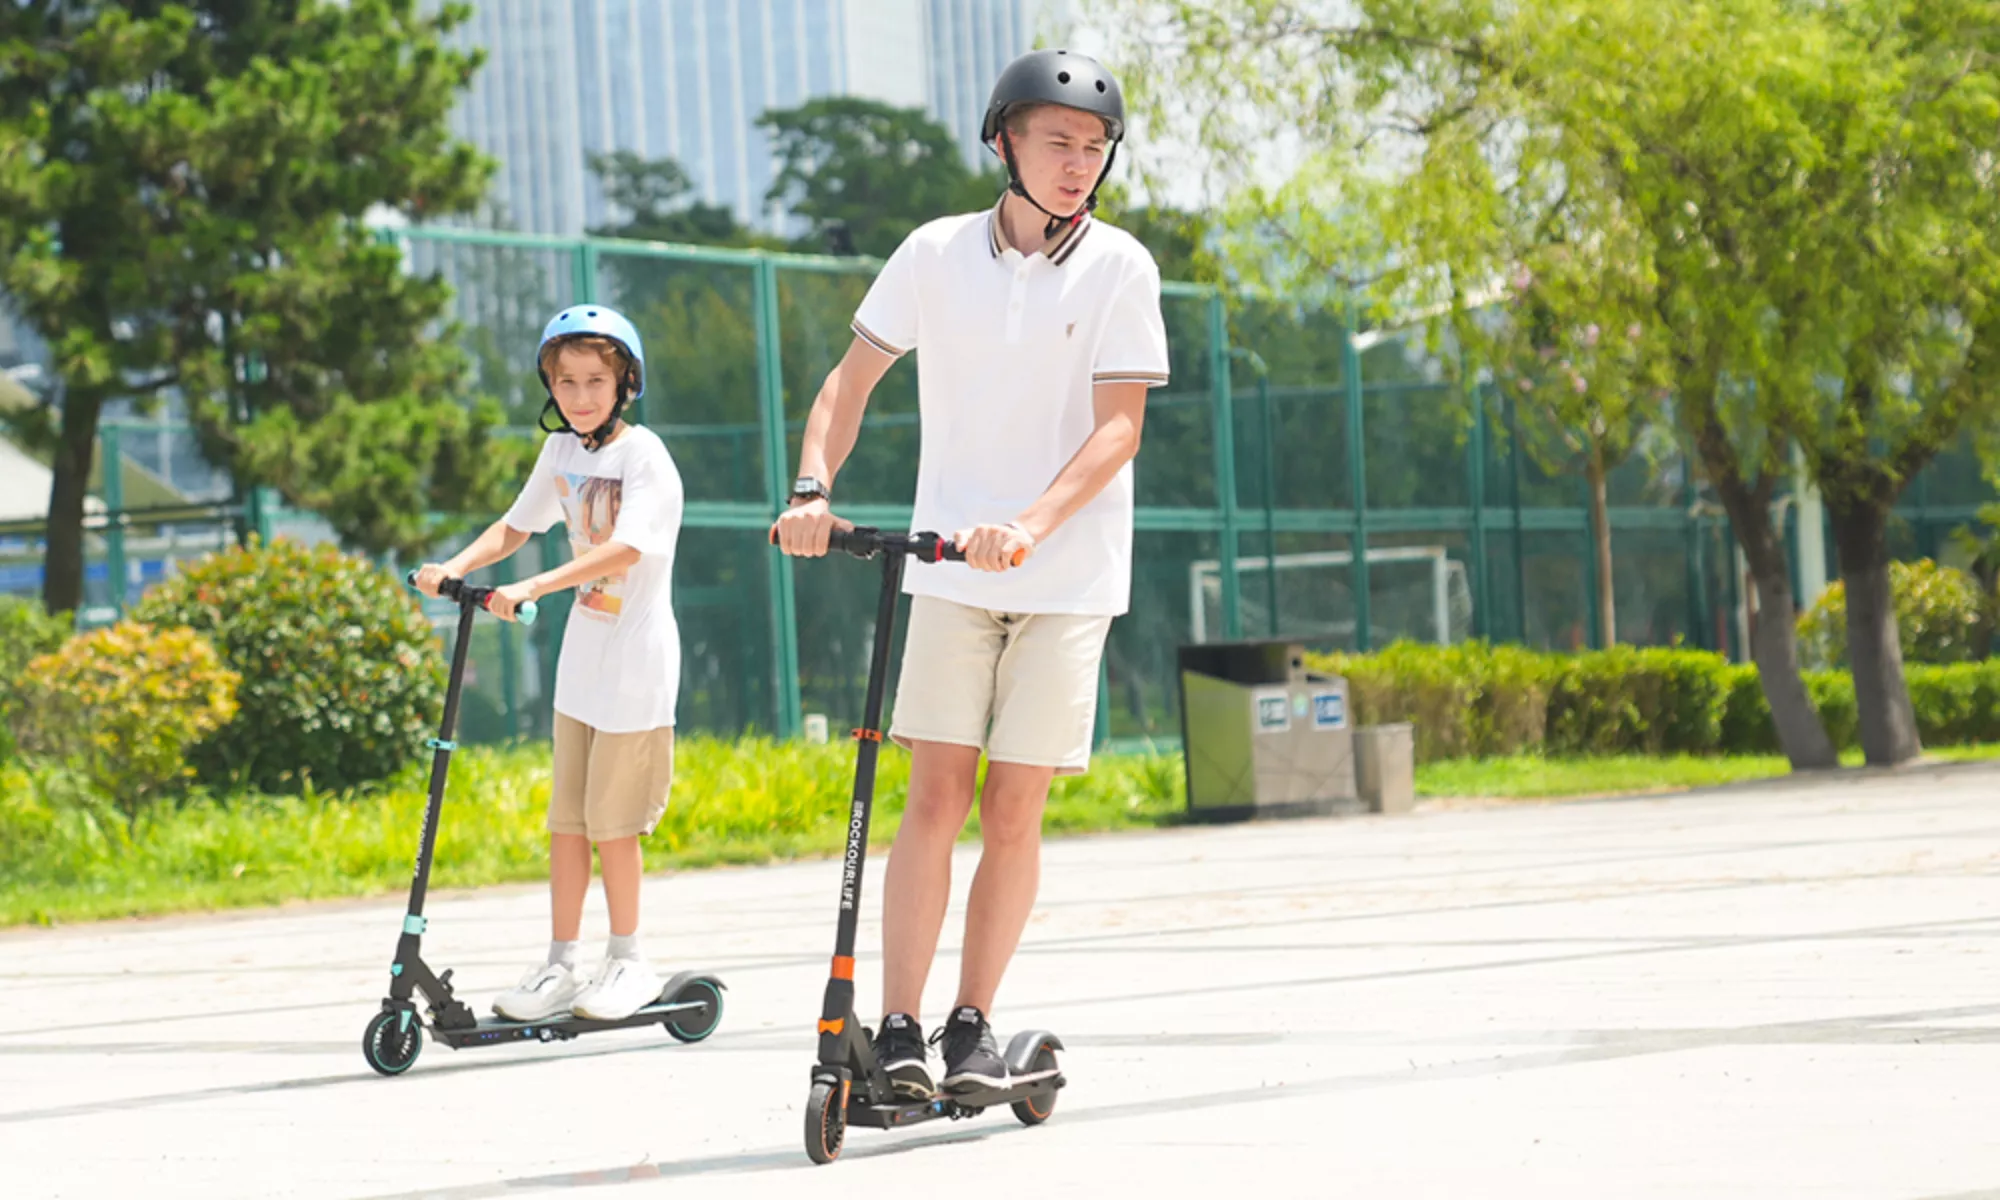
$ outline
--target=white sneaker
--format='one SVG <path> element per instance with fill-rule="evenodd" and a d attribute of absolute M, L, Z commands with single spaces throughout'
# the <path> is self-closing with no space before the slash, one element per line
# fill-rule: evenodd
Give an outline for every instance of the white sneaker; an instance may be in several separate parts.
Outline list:
<path fill-rule="evenodd" d="M 493 1010 L 503 1018 L 518 1021 L 536 1021 L 568 1012 L 575 998 L 584 990 L 585 982 L 573 968 L 565 964 L 546 964 L 529 971 L 515 988 L 497 997 L 493 1003 Z"/>
<path fill-rule="evenodd" d="M 646 961 L 626 958 L 607 958 L 597 972 L 594 979 L 572 1002 L 571 1009 L 576 1016 L 600 1020 L 623 1020 L 658 999 L 663 982 Z"/>

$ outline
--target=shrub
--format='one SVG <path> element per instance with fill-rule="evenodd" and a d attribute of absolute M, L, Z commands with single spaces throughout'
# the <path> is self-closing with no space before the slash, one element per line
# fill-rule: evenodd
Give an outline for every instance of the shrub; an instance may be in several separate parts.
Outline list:
<path fill-rule="evenodd" d="M 73 765 L 131 819 L 148 804 L 182 785 L 192 774 L 184 755 L 189 745 L 225 726 L 237 711 L 236 689 L 239 679 L 205 638 L 189 628 L 157 629 L 127 621 L 74 638 L 58 650 L 32 660 L 19 687 L 21 703 L 12 723 L 22 751 Z"/>
<path fill-rule="evenodd" d="M 443 686 L 441 654 L 413 593 L 367 560 L 326 547 L 309 548 L 283 539 L 210 555 L 151 591 L 134 612 L 142 621 L 189 626 L 207 635 L 243 681 L 238 689 L 244 715 L 192 748 L 188 758 L 204 780 L 274 792 L 297 791 L 309 781 L 314 788 L 339 789 L 383 779 L 418 754 L 441 709 Z"/>
<path fill-rule="evenodd" d="M 2000 659 L 1976 663 L 1948 665 L 1914 664 L 1905 671 L 1921 741 L 1933 745 L 1965 744 L 2000 740 Z"/>
<path fill-rule="evenodd" d="M 1569 658 L 1557 678 L 1549 702 L 1548 742 L 1553 752 L 1596 754 L 1639 753 L 1712 753 L 1721 743 L 1723 723 L 1730 691 L 1726 660 L 1716 654 L 1695 650 L 1618 646 Z"/>
<path fill-rule="evenodd" d="M 1984 640 L 1988 604 L 1977 583 L 1967 573 L 1926 559 L 1913 562 L 1892 562 L 1889 567 L 1890 585 L 1904 661 L 1912 663 L 1949 663 L 1970 661 Z M 1830 668 L 1847 663 L 1847 617 L 1844 583 L 1834 582 L 1798 621 L 1801 659 L 1807 667 Z"/>
<path fill-rule="evenodd" d="M 13 596 L 0 596 L 0 763 L 5 763 L 14 753 L 13 741 L 9 732 L 12 712 L 17 708 L 20 683 L 26 679 L 30 661 L 57 649 L 70 634 L 70 622 L 65 618 L 51 615 L 35 600 Z"/>
<path fill-rule="evenodd" d="M 1540 748 L 1544 735 L 1551 670 L 1547 657 L 1516 646 L 1493 646 L 1476 640 L 1448 647 L 1403 641 L 1394 643 L 1376 655 L 1313 655 L 1311 667 L 1347 678 L 1353 719 L 1358 725 L 1409 721 L 1415 727 L 1417 761 L 1513 754 Z"/>
<path fill-rule="evenodd" d="M 1725 669 L 1730 693 L 1726 703 L 1720 749 L 1728 754 L 1774 754 L 1782 752 L 1756 667 L 1751 664 L 1731 665 Z M 1858 745 L 1858 710 L 1851 677 L 1844 672 L 1809 671 L 1801 673 L 1810 703 L 1817 712 L 1835 749 Z"/>

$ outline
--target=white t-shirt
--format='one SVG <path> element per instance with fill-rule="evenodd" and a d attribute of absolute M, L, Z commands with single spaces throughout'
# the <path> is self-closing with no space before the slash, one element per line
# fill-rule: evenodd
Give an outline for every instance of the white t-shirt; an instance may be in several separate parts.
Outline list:
<path fill-rule="evenodd" d="M 891 256 L 865 296 L 852 325 L 857 335 L 892 356 L 917 350 L 921 439 L 912 528 L 949 535 L 975 525 L 1013 520 L 1044 492 L 1094 431 L 1093 385 L 1107 381 L 1165 385 L 1169 369 L 1157 266 L 1144 246 L 1124 231 L 1086 217 L 1057 243 L 1025 257 L 1005 242 L 995 210 L 940 219 L 915 230 Z M 1023 566 L 994 574 L 960 564 L 911 565 L 905 590 L 995 611 L 1120 615 L 1129 608 L 1133 511 L 1132 471 L 1129 463 L 1102 491 L 1048 537 Z"/>
<path fill-rule="evenodd" d="M 683 485 L 676 466 L 658 435 L 645 428 L 630 425 L 608 445 L 592 453 L 573 435 L 561 432 L 547 437 L 528 481 L 504 519 L 509 527 L 531 533 L 543 533 L 561 519 L 566 524 L 573 558 L 613 540 L 640 552 L 640 560 L 622 572 L 577 587 L 558 659 L 553 703 L 555 710 L 603 732 L 633 732 L 675 725 L 681 661 L 680 638 L 671 600 L 673 566 L 684 509 Z"/>

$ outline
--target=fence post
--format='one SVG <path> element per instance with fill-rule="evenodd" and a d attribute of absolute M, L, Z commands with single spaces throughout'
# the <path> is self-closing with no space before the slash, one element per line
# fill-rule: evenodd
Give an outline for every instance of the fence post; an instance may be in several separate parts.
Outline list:
<path fill-rule="evenodd" d="M 1486 418 L 1484 400 L 1484 387 L 1475 380 L 1470 386 L 1467 399 L 1472 423 L 1468 440 L 1468 470 L 1471 493 L 1472 533 L 1469 555 L 1474 609 L 1471 633 L 1476 637 L 1490 637 L 1487 609 L 1489 597 L 1488 570 L 1486 551 L 1485 481 L 1486 449 Z"/>
<path fill-rule="evenodd" d="M 781 351 L 775 263 L 768 255 L 759 255 L 753 267 L 753 302 L 758 360 L 760 415 L 764 438 L 766 511 L 774 514 L 782 509 L 789 494 L 788 470 L 790 465 L 784 406 Z M 768 548 L 770 594 L 778 737 L 796 737 L 802 724 L 795 581 L 792 560 L 775 548 Z"/>
<path fill-rule="evenodd" d="M 106 528 L 108 598 L 115 619 L 123 618 L 125 610 L 128 582 L 125 551 L 124 500 L 122 489 L 122 466 L 121 427 L 115 422 L 107 422 L 101 428 L 101 467 L 103 475 L 103 496 L 108 510 Z"/>
<path fill-rule="evenodd" d="M 1350 297 L 1346 303 L 1346 316 L 1342 347 L 1342 362 L 1349 449 L 1348 455 L 1355 520 L 1352 546 L 1355 628 L 1354 650 L 1366 654 L 1372 649 L 1372 626 L 1366 487 L 1365 426 L 1360 352 L 1356 344 L 1358 332 L 1358 312 L 1355 301 Z"/>
<path fill-rule="evenodd" d="M 1225 637 L 1232 640 L 1242 636 L 1240 609 L 1238 501 L 1235 474 L 1234 420 L 1226 305 L 1221 289 L 1212 290 L 1209 299 L 1209 328 L 1211 344 L 1215 480 L 1222 522 L 1219 538 L 1219 580 Z"/>

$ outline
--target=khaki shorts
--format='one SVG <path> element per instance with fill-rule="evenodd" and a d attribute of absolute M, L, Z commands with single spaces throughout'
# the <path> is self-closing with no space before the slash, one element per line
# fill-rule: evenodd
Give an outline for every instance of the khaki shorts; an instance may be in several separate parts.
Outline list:
<path fill-rule="evenodd" d="M 1056 768 L 1057 774 L 1078 774 L 1088 767 L 1097 708 L 1100 661 L 1111 618 L 1106 616 L 1001 613 L 975 608 L 932 596 L 913 598 L 890 735 L 896 742 L 928 741 L 982 747 L 990 761 Z"/>
<path fill-rule="evenodd" d="M 667 808 L 672 778 L 674 735 L 673 727 L 623 733 L 605 733 L 559 712 L 554 714 L 553 784 L 546 827 L 553 833 L 585 835 L 594 843 L 651 833 Z"/>

